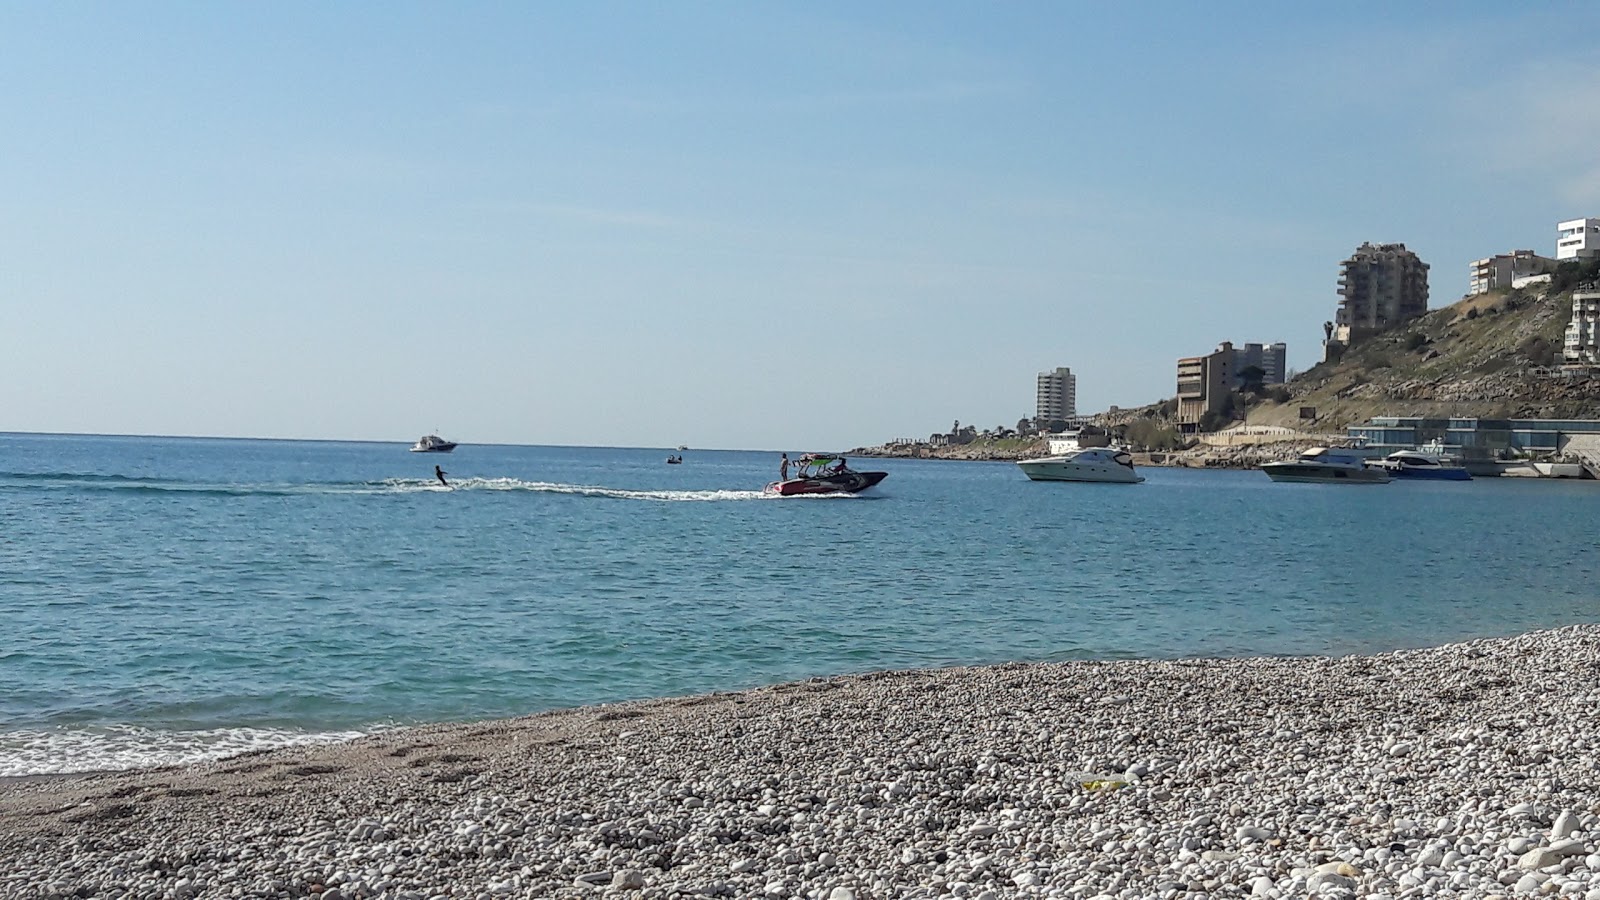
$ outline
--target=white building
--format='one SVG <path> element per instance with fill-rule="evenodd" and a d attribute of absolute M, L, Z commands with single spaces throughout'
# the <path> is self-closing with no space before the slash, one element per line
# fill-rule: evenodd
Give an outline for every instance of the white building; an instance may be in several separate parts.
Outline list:
<path fill-rule="evenodd" d="M 1527 282 L 1527 278 L 1547 273 L 1554 268 L 1555 261 L 1538 256 L 1531 250 L 1515 250 L 1509 253 L 1474 261 L 1470 265 L 1470 286 L 1466 296 L 1474 296 L 1494 290 L 1506 290 Z"/>
<path fill-rule="evenodd" d="M 1557 260 L 1588 258 L 1600 256 L 1600 218 L 1590 217 L 1558 223 Z"/>
<path fill-rule="evenodd" d="M 1076 378 L 1068 367 L 1059 367 L 1052 371 L 1040 372 L 1037 377 L 1036 404 L 1036 420 L 1042 424 L 1057 421 L 1070 421 L 1076 418 Z"/>
<path fill-rule="evenodd" d="M 1574 292 L 1573 297 L 1572 317 L 1565 334 L 1564 357 L 1569 364 L 1591 364 L 1600 363 L 1600 289 L 1591 286 Z"/>

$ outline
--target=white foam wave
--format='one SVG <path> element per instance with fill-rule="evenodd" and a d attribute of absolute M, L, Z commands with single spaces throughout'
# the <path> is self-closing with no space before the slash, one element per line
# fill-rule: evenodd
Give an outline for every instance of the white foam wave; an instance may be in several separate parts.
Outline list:
<path fill-rule="evenodd" d="M 111 726 L 87 729 L 24 730 L 0 732 L 0 776 L 13 776 L 135 769 L 188 764 L 223 758 L 247 752 L 299 745 L 335 743 L 355 739 L 372 731 L 303 732 L 285 729 L 255 728 L 229 728 L 183 731 L 160 731 L 138 726 Z"/>
<path fill-rule="evenodd" d="M 398 492 L 417 491 L 443 492 L 451 489 L 462 490 L 519 491 L 663 502 L 714 501 L 737 501 L 771 499 L 777 496 L 760 490 L 634 490 L 585 485 L 530 481 L 513 478 L 467 478 L 452 482 L 450 488 L 420 480 L 395 479 L 385 483 L 389 490 Z"/>

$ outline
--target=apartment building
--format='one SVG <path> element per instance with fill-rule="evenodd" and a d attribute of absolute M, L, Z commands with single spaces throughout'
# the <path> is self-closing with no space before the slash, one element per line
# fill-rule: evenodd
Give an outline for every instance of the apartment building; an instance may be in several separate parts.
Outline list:
<path fill-rule="evenodd" d="M 1243 385 L 1242 371 L 1252 366 L 1259 368 L 1263 373 L 1262 384 L 1267 385 L 1282 384 L 1286 379 L 1286 344 L 1281 342 L 1270 344 L 1246 343 L 1235 350 L 1235 358 L 1233 367 L 1235 388 Z"/>
<path fill-rule="evenodd" d="M 1428 301 L 1428 266 L 1402 243 L 1374 244 L 1364 242 L 1349 258 L 1343 261 L 1338 291 L 1341 296 L 1331 340 L 1348 347 L 1371 335 L 1397 326 L 1426 313 Z"/>
<path fill-rule="evenodd" d="M 1566 362 L 1575 365 L 1589 365 L 1600 364 L 1600 285 L 1585 285 L 1573 293 L 1571 321 L 1566 329 L 1563 354 Z"/>
<path fill-rule="evenodd" d="M 1558 223 L 1558 237 L 1556 259 L 1560 261 L 1575 259 L 1584 259 L 1600 256 L 1600 218 L 1589 217 Z"/>
<path fill-rule="evenodd" d="M 1073 421 L 1076 417 L 1076 378 L 1069 367 L 1059 367 L 1051 371 L 1039 372 L 1036 383 L 1036 421 L 1042 424 L 1060 421 Z"/>
<path fill-rule="evenodd" d="M 1515 250 L 1511 252 L 1473 261 L 1470 265 L 1469 297 L 1495 290 L 1507 290 L 1517 286 L 1519 280 L 1553 271 L 1556 265 L 1555 260 L 1539 256 L 1530 250 Z"/>
<path fill-rule="evenodd" d="M 1226 407 L 1235 384 L 1235 370 L 1236 352 L 1231 342 L 1224 342 L 1210 355 L 1178 359 L 1177 364 L 1177 407 L 1175 418 L 1180 431 L 1190 432 L 1197 431 L 1202 418 L 1208 413 L 1217 413 Z"/>

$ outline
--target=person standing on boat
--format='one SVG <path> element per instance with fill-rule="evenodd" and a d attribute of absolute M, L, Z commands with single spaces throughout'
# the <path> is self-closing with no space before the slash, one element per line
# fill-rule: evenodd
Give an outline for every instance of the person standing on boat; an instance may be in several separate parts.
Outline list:
<path fill-rule="evenodd" d="M 786 453 L 783 453 L 780 465 L 780 480 L 788 480 L 789 476 L 790 461 Z"/>
<path fill-rule="evenodd" d="M 439 465 L 435 465 L 435 474 L 441 485 L 448 487 L 448 483 L 445 478 L 446 474 Z"/>

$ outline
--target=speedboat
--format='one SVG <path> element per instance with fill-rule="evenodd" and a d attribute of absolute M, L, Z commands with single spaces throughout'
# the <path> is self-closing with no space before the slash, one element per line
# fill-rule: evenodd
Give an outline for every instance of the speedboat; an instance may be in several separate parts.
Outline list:
<path fill-rule="evenodd" d="M 1455 480 L 1471 480 L 1471 474 L 1462 466 L 1447 463 L 1439 457 L 1413 450 L 1404 450 L 1391 453 L 1380 461 L 1369 463 L 1369 466 L 1383 469 L 1394 478 L 1405 479 Z"/>
<path fill-rule="evenodd" d="M 668 456 L 665 460 L 666 464 L 682 464 L 683 461 L 681 455 L 676 456 Z"/>
<path fill-rule="evenodd" d="M 815 454 L 806 454 L 797 459 L 798 473 L 795 477 L 771 483 L 766 486 L 766 491 L 783 496 L 810 494 L 854 494 L 868 489 L 882 481 L 889 474 L 885 472 L 862 472 L 849 469 L 843 457 Z"/>
<path fill-rule="evenodd" d="M 1314 447 L 1303 451 L 1297 460 L 1265 464 L 1262 468 L 1273 481 L 1286 482 L 1369 484 L 1388 483 L 1392 478 L 1385 468 L 1368 468 L 1362 455 L 1350 449 Z"/>
<path fill-rule="evenodd" d="M 457 446 L 456 442 L 448 441 L 435 434 L 423 435 L 410 449 L 411 452 L 452 452 Z"/>
<path fill-rule="evenodd" d="M 1030 480 L 1113 483 L 1138 483 L 1146 480 L 1135 472 L 1131 455 L 1125 450 L 1107 447 L 1078 449 L 1064 454 L 1017 461 L 1018 465 Z"/>

